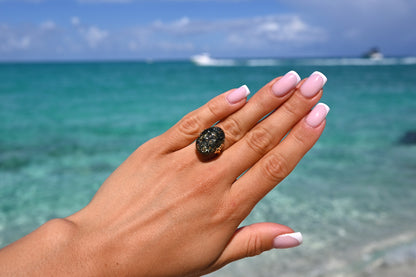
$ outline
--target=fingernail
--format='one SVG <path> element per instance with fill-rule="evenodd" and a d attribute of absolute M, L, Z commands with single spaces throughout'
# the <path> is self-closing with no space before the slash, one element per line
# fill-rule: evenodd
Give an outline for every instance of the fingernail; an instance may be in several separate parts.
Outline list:
<path fill-rule="evenodd" d="M 313 109 L 307 116 L 306 119 L 306 123 L 310 126 L 314 128 L 320 125 L 326 117 L 330 109 L 326 104 L 322 103 L 318 103 Z"/>
<path fill-rule="evenodd" d="M 276 96 L 280 97 L 285 95 L 298 84 L 301 79 L 299 75 L 294 71 L 292 70 L 287 73 L 272 86 L 272 91 Z"/>
<path fill-rule="evenodd" d="M 273 248 L 279 249 L 295 247 L 301 244 L 303 240 L 302 234 L 299 232 L 295 232 L 297 233 L 293 233 L 285 234 L 275 237 L 273 241 Z"/>
<path fill-rule="evenodd" d="M 231 104 L 235 104 L 239 102 L 243 99 L 247 97 L 250 93 L 250 92 L 249 88 L 245 85 L 244 85 L 237 89 L 236 89 L 233 91 L 226 97 L 227 101 Z"/>
<path fill-rule="evenodd" d="M 323 74 L 321 72 L 315 71 L 310 76 L 302 85 L 300 89 L 301 92 L 305 97 L 310 98 L 317 94 L 320 91 L 327 81 L 327 77 Z"/>

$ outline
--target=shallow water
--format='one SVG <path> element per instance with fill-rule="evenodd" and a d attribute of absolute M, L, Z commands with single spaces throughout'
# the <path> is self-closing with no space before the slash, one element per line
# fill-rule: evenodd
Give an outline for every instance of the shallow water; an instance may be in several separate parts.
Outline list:
<path fill-rule="evenodd" d="M 0 247 L 10 243 L 51 218 L 67 216 L 86 205 L 105 178 L 140 144 L 164 131 L 187 113 L 221 92 L 246 83 L 253 92 L 271 79 L 294 69 L 304 78 L 317 69 L 329 77 L 322 100 L 331 107 L 326 130 L 317 144 L 290 175 L 256 207 L 245 223 L 271 221 L 288 225 L 304 234 L 304 244 L 299 248 L 281 251 L 271 251 L 256 258 L 246 259 L 225 268 L 212 276 L 341 276 L 363 272 L 381 257 L 389 261 L 398 257 L 407 262 L 416 244 L 416 144 L 399 144 L 400 137 L 407 131 L 416 129 L 416 65 L 411 60 L 369 64 L 335 59 L 300 60 L 269 62 L 265 64 L 242 63 L 231 67 L 199 67 L 187 62 L 127 63 L 61 63 L 39 64 L 0 64 Z"/>

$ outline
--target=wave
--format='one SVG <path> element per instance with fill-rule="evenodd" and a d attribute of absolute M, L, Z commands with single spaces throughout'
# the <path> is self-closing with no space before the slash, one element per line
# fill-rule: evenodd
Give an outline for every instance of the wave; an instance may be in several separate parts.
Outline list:
<path fill-rule="evenodd" d="M 276 66 L 281 65 L 283 64 L 282 60 L 274 59 L 251 59 L 246 61 L 246 65 L 249 66 L 257 67 L 258 66 Z"/>
<path fill-rule="evenodd" d="M 299 65 L 308 65 L 331 66 L 366 66 L 389 65 L 409 65 L 416 64 L 416 57 L 406 57 L 402 58 L 388 58 L 378 59 L 356 58 L 329 58 L 313 59 L 309 59 L 299 60 Z"/>
<path fill-rule="evenodd" d="M 362 272 L 376 276 L 391 276 L 386 274 L 389 268 L 400 267 L 403 272 L 407 272 L 408 276 L 412 276 L 409 270 L 414 271 L 414 267 L 416 260 L 416 233 L 411 233 L 402 234 L 388 238 L 384 240 L 378 241 L 364 248 L 362 252 L 363 262 L 360 267 Z M 408 265 L 414 265 L 409 267 Z"/>
<path fill-rule="evenodd" d="M 272 59 L 268 58 L 248 59 L 212 59 L 209 63 L 202 65 L 206 66 L 217 66 L 215 67 L 231 66 L 264 67 L 283 66 L 378 66 L 401 65 L 416 65 L 416 57 L 402 57 L 400 58 L 385 58 L 379 59 L 357 58 L 314 58 Z"/>

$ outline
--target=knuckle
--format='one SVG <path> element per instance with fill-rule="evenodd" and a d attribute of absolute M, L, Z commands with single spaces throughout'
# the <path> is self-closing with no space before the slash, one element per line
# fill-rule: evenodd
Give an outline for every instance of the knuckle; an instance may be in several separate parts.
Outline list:
<path fill-rule="evenodd" d="M 220 100 L 217 96 L 217 98 L 215 98 L 209 102 L 208 101 L 207 106 L 208 110 L 214 117 L 219 119 L 221 113 L 222 107 L 221 102 L 220 104 Z"/>
<path fill-rule="evenodd" d="M 263 166 L 264 176 L 267 176 L 271 181 L 275 182 L 279 182 L 283 180 L 290 172 L 290 169 L 287 160 L 281 155 L 274 153 L 275 154 L 270 154 L 265 160 Z"/>
<path fill-rule="evenodd" d="M 297 149 L 304 149 L 308 144 L 309 139 L 310 141 L 310 137 L 308 137 L 305 133 L 293 131 L 291 135 L 291 137 L 296 145 L 297 147 Z"/>
<path fill-rule="evenodd" d="M 258 154 L 261 155 L 267 151 L 272 146 L 272 142 L 273 138 L 271 134 L 268 130 L 263 127 L 257 126 L 259 127 L 254 128 L 252 131 L 247 134 L 247 142 L 250 148 Z"/>
<path fill-rule="evenodd" d="M 256 108 L 259 112 L 262 111 L 266 111 L 270 110 L 271 106 L 272 104 L 273 106 L 273 103 L 267 99 L 265 98 L 262 99 L 256 103 Z"/>
<path fill-rule="evenodd" d="M 198 116 L 196 115 L 189 115 L 182 119 L 182 120 L 178 126 L 179 131 L 185 135 L 188 136 L 197 136 L 200 132 L 200 120 Z"/>
<path fill-rule="evenodd" d="M 246 256 L 249 257 L 256 256 L 262 253 L 263 251 L 263 244 L 261 239 L 260 236 L 259 236 L 255 234 L 251 234 L 248 239 L 247 242 L 247 246 L 246 244 L 247 249 Z M 249 227 L 251 226 L 246 226 Z"/>
<path fill-rule="evenodd" d="M 232 144 L 234 143 L 241 138 L 242 134 L 242 128 L 240 122 L 234 118 L 231 117 L 229 118 L 223 122 L 221 124 L 223 128 L 226 133 L 226 138 L 229 143 Z"/>
<path fill-rule="evenodd" d="M 299 115 L 299 106 L 295 103 L 292 101 L 287 101 L 282 107 L 285 113 L 290 117 L 298 117 Z"/>
<path fill-rule="evenodd" d="M 223 218 L 222 222 L 226 221 L 236 223 L 238 224 L 241 223 L 241 218 L 245 218 L 246 210 L 247 210 L 249 205 L 246 206 L 248 207 L 244 207 L 241 205 L 239 200 L 237 200 L 238 196 L 237 195 L 228 193 L 224 199 L 223 204 L 221 207 L 223 214 L 224 218 Z"/>

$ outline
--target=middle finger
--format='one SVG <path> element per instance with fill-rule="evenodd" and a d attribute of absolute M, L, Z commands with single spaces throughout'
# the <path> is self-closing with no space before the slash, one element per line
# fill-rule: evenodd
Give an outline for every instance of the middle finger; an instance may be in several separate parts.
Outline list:
<path fill-rule="evenodd" d="M 285 101 L 296 86 L 299 83 L 300 79 L 299 75 L 294 71 L 290 71 L 282 77 L 274 79 L 258 91 L 248 102 L 243 108 L 233 114 L 217 124 L 217 126 L 222 128 L 225 133 L 225 149 L 228 148 L 241 138 L 256 124 L 265 116 L 281 105 Z"/>

